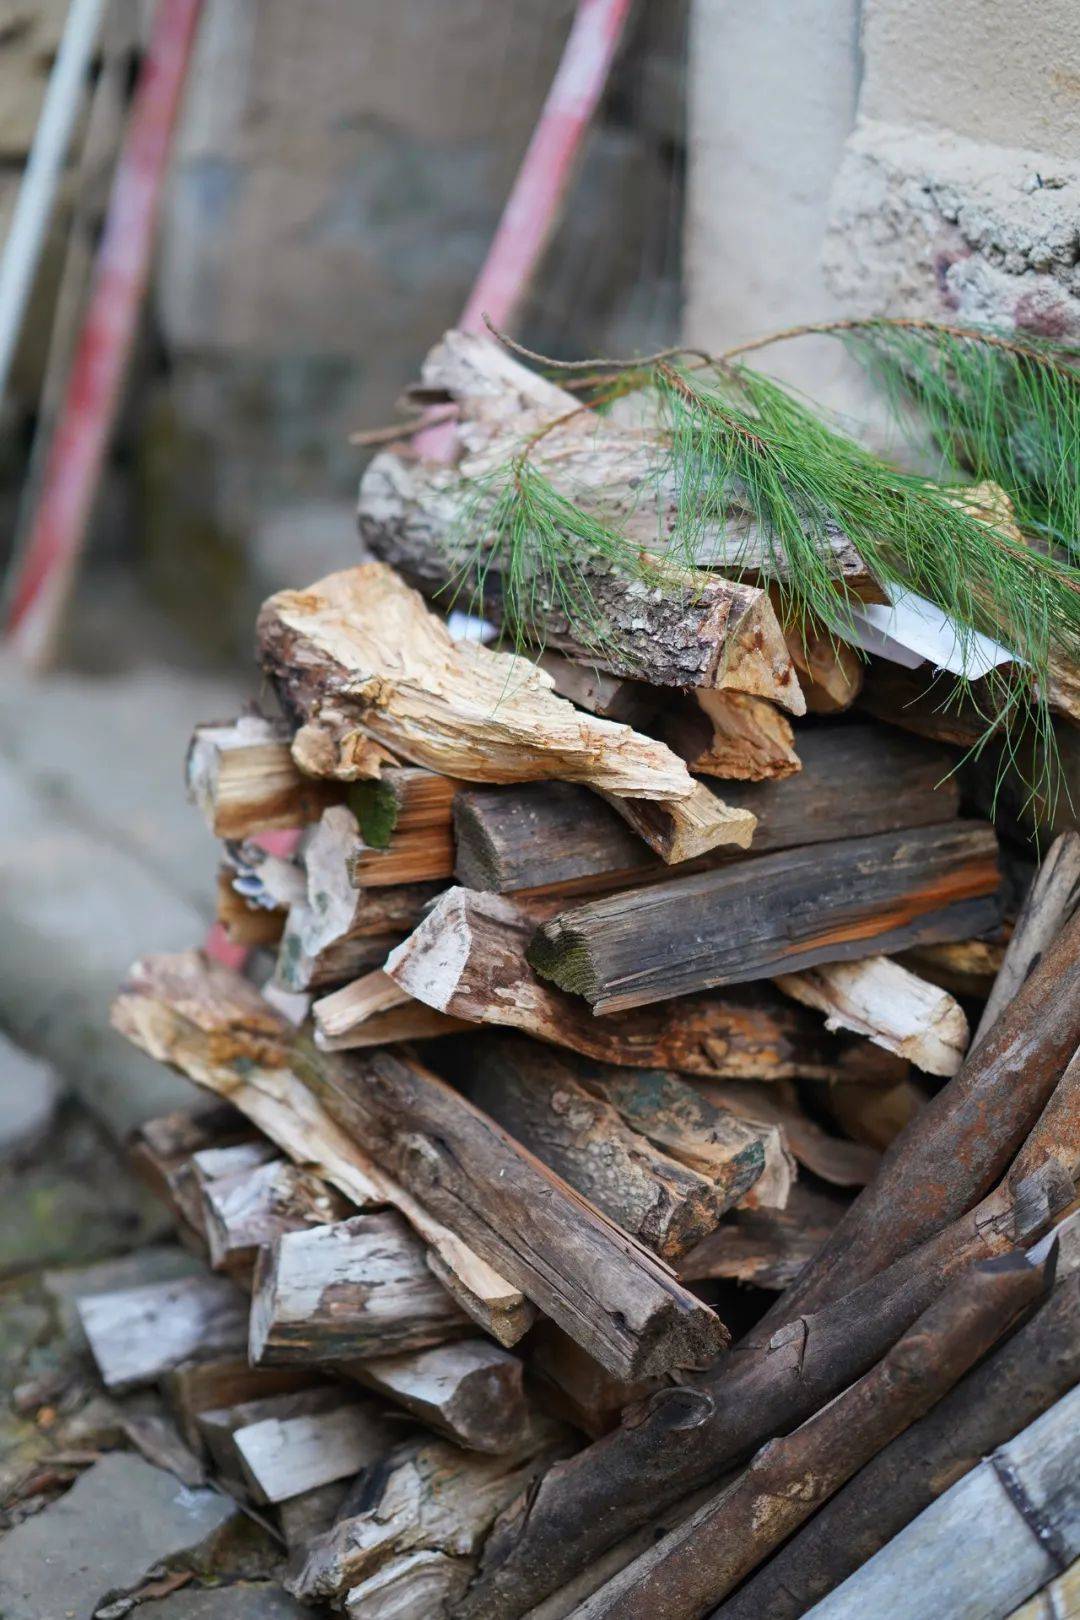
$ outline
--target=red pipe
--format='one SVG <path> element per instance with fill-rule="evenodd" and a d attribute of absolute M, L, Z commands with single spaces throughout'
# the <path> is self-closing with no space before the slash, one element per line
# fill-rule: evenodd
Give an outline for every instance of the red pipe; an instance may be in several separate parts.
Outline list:
<path fill-rule="evenodd" d="M 84 540 L 113 427 L 149 277 L 157 216 L 171 141 L 203 0 L 159 0 L 150 43 L 141 69 L 125 138 L 115 173 L 91 293 L 43 477 L 41 493 L 6 614 L 6 634 L 19 655 L 33 665 L 46 660 Z"/>

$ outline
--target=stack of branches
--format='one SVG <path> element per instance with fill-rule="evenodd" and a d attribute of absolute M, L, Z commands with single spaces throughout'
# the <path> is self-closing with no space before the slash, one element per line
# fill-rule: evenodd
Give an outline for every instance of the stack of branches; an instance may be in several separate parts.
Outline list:
<path fill-rule="evenodd" d="M 821 1601 L 841 1612 L 951 1613 L 927 1596 L 929 1537 L 977 1490 L 1001 1539 L 1044 1509 L 1054 1535 L 1001 1570 L 961 1565 L 1002 1616 L 1076 1557 L 1074 1409 L 1080 1245 L 1072 1212 L 1080 1170 L 1080 836 L 1061 834 L 1035 874 L 977 775 L 962 791 L 956 768 L 992 698 L 1001 754 L 1019 758 L 1014 719 L 1051 703 L 1067 728 L 1071 574 L 1052 499 L 1003 507 L 1004 462 L 968 453 L 979 496 L 893 472 L 816 425 L 811 445 L 772 386 L 679 356 L 604 376 L 611 413 L 589 408 L 485 342 L 451 335 L 429 360 L 423 397 L 453 400 L 461 457 L 432 467 L 402 447 L 375 457 L 361 490 L 361 528 L 377 559 L 267 601 L 258 620 L 259 660 L 281 710 L 198 727 L 188 754 L 188 788 L 223 844 L 218 919 L 249 975 L 198 952 L 137 963 L 113 1008 L 118 1029 L 215 1096 L 215 1106 L 143 1127 L 132 1153 L 208 1269 L 150 1300 L 126 1292 L 87 1301 L 83 1322 L 111 1385 L 163 1380 L 189 1445 L 290 1547 L 292 1591 L 360 1617 L 798 1615 Z M 981 683 L 961 673 L 953 707 L 892 694 L 890 665 L 843 640 L 898 591 L 928 595 L 936 577 L 895 561 L 933 509 L 944 549 L 976 534 L 970 599 L 937 602 L 972 657 L 992 633 L 1006 650 Z M 979 568 L 997 549 L 1047 584 L 1048 669 Z M 461 590 L 503 630 L 499 648 L 444 616 Z M 720 464 L 740 410 L 761 442 L 733 469 Z M 909 331 L 898 367 L 913 392 L 921 338 Z M 783 470 L 763 502 L 761 445 Z M 1003 1494 L 979 1459 L 992 1451 L 1012 1483 Z"/>

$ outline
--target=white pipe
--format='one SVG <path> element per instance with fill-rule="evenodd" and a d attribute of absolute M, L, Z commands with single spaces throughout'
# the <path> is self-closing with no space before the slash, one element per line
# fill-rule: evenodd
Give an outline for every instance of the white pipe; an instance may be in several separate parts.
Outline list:
<path fill-rule="evenodd" d="M 23 177 L 0 264 L 0 401 L 3 400 L 57 192 L 87 80 L 105 0 L 72 0 Z"/>

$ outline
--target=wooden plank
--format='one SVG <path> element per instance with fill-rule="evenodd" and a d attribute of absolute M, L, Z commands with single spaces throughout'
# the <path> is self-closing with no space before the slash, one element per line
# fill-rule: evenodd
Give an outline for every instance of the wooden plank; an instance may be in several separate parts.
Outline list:
<path fill-rule="evenodd" d="M 893 1082 L 907 1072 L 898 1059 L 861 1041 L 826 1035 L 816 1017 L 790 1003 L 770 985 L 760 984 L 676 1000 L 597 1019 L 582 1001 L 539 979 L 524 957 L 535 923 L 525 910 L 502 897 L 456 888 L 445 891 L 413 934 L 388 957 L 384 972 L 401 988 L 441 1012 L 467 1021 L 510 1027 L 608 1064 L 669 1069 L 699 1076 L 747 1079 L 803 1077 Z"/>
<path fill-rule="evenodd" d="M 317 1053 L 302 1066 L 304 1082 L 332 1116 L 357 1139 L 363 1140 L 426 1206 L 618 1376 L 631 1377 L 706 1363 L 727 1343 L 727 1332 L 715 1314 L 675 1282 L 667 1268 L 521 1147 L 484 1114 L 428 1070 L 389 1049 L 376 1049 L 360 1058 Z"/>
<path fill-rule="evenodd" d="M 897 950 L 922 940 L 959 939 L 993 925 L 999 916 L 997 847 L 992 828 L 980 823 L 951 823 L 788 851 L 584 903 L 541 924 L 527 953 L 534 968 L 561 988 L 584 996 L 600 1014 L 723 985 L 865 956 L 869 950 Z"/>
<path fill-rule="evenodd" d="M 846 1029 L 865 1036 L 928 1073 L 947 1077 L 957 1073 L 969 1043 L 970 1031 L 964 1011 L 952 996 L 887 957 L 875 956 L 853 962 L 824 964 L 809 970 L 776 978 L 779 988 L 799 1002 L 824 1012 L 827 1030 Z"/>
<path fill-rule="evenodd" d="M 283 591 L 263 605 L 257 631 L 260 658 L 288 710 L 303 722 L 292 744 L 294 760 L 311 775 L 348 780 L 380 774 L 369 762 L 369 742 L 383 743 L 409 762 L 450 775 L 478 781 L 577 780 L 618 795 L 673 800 L 690 795 L 694 785 L 682 762 L 663 745 L 612 722 L 586 716 L 554 693 L 550 677 L 526 660 L 470 642 L 453 642 L 445 625 L 385 564 L 370 563 L 329 576 L 302 592 Z"/>
<path fill-rule="evenodd" d="M 94 1295 L 77 1300 L 80 1320 L 106 1388 L 119 1393 L 154 1381 L 186 1361 L 237 1353 L 247 1342 L 247 1300 L 229 1279 L 207 1275 L 190 1277 Z"/>
<path fill-rule="evenodd" d="M 291 1158 L 316 1172 L 358 1206 L 390 1205 L 399 1209 L 431 1249 L 430 1262 L 438 1261 L 438 1274 L 470 1315 L 503 1344 L 516 1343 L 535 1318 L 522 1293 L 475 1254 L 334 1122 L 288 1065 L 286 1054 L 297 1035 L 247 981 L 194 950 L 172 957 L 148 958 L 135 965 L 111 1011 L 113 1026 L 152 1056 L 179 1069 L 198 1084 L 225 1097 Z"/>
<path fill-rule="evenodd" d="M 359 1215 L 344 1221 L 284 1233 L 259 1254 L 254 1281 L 248 1347 L 253 1365 L 334 1363 L 422 1348 L 466 1333 L 469 1319 L 427 1268 L 424 1247 L 399 1214 L 388 1212 Z"/>

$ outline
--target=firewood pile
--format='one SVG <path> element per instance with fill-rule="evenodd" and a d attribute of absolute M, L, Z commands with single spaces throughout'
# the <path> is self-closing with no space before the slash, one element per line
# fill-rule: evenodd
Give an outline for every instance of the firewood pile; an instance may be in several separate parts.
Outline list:
<path fill-rule="evenodd" d="M 1062 834 L 1033 875 L 958 786 L 956 717 L 908 701 L 893 665 L 784 633 L 766 585 L 709 574 L 656 602 L 597 568 L 593 589 L 607 628 L 600 652 L 537 596 L 538 655 L 502 651 L 458 629 L 440 592 L 456 567 L 452 468 L 393 451 L 375 457 L 361 491 L 361 527 L 370 560 L 264 604 L 257 628 L 259 664 L 278 710 L 196 727 L 187 762 L 188 791 L 223 844 L 217 916 L 247 972 L 200 952 L 140 960 L 115 1001 L 115 1026 L 211 1095 L 201 1107 L 144 1125 L 130 1149 L 206 1273 L 86 1300 L 82 1323 L 109 1388 L 161 1383 L 185 1440 L 289 1549 L 291 1591 L 361 1620 L 739 1617 L 1007 1614 L 1080 1552 L 1076 1379 L 1080 1373 L 1080 837 Z M 560 405 L 530 372 L 451 342 L 431 362 L 424 396 L 453 398 L 468 454 Z M 491 569 L 482 605 L 497 623 L 502 585 Z M 841 550 L 838 566 L 852 588 L 874 589 Z M 995 1557 L 975 1556 L 966 1514 Z"/>

